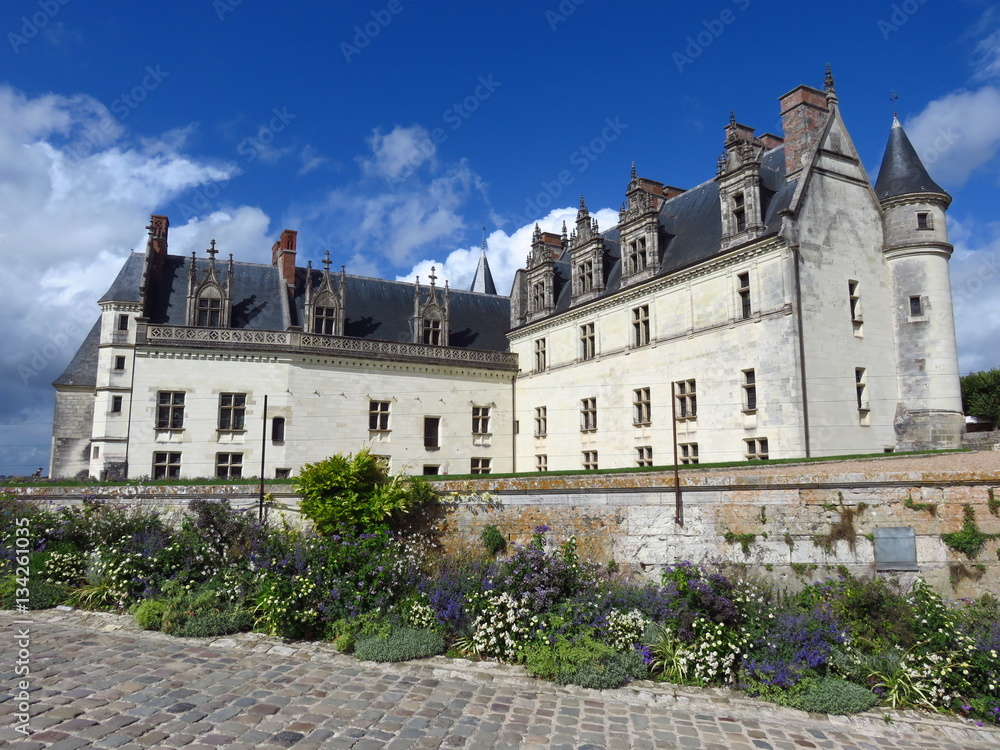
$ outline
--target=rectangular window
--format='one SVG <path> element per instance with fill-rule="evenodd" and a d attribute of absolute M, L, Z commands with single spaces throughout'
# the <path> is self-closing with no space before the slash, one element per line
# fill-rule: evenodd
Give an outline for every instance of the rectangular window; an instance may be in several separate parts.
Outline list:
<path fill-rule="evenodd" d="M 389 431 L 390 402 L 386 401 L 373 401 L 369 402 L 369 430 L 380 431 Z"/>
<path fill-rule="evenodd" d="M 424 445 L 425 449 L 438 449 L 440 446 L 440 417 L 424 417 Z"/>
<path fill-rule="evenodd" d="M 545 281 L 534 283 L 532 290 L 532 308 L 534 312 L 540 312 L 545 309 L 546 306 Z"/>
<path fill-rule="evenodd" d="M 596 355 L 595 323 L 591 322 L 583 325 L 580 328 L 581 360 L 588 360 L 593 359 Z"/>
<path fill-rule="evenodd" d="M 485 435 L 490 433 L 490 407 L 482 406 L 474 406 L 472 409 L 472 434 L 477 435 Z"/>
<path fill-rule="evenodd" d="M 275 478 L 280 479 L 289 478 L 291 475 L 291 468 L 275 468 Z"/>
<path fill-rule="evenodd" d="M 695 419 L 697 415 L 697 405 L 696 382 L 693 378 L 692 380 L 679 381 L 675 383 L 676 403 L 676 411 L 677 419 Z"/>
<path fill-rule="evenodd" d="M 927 212 L 917 212 L 916 216 L 917 218 L 917 230 L 929 230 L 933 228 L 930 214 Z"/>
<path fill-rule="evenodd" d="M 334 334 L 337 315 L 337 308 L 322 306 L 316 306 L 314 314 L 314 318 L 313 333 L 319 334 L 330 335 Z"/>
<path fill-rule="evenodd" d="M 633 340 L 633 346 L 640 347 L 649 344 L 650 340 L 650 330 L 649 305 L 642 305 L 632 310 Z"/>
<path fill-rule="evenodd" d="M 491 458 L 471 458 L 471 474 L 491 474 Z"/>
<path fill-rule="evenodd" d="M 118 395 L 112 396 L 111 405 L 111 413 L 118 414 L 122 413 L 123 405 L 123 396 Z"/>
<path fill-rule="evenodd" d="M 422 471 L 423 475 L 428 476 L 432 476 L 439 475 L 440 471 L 439 465 L 423 465 Z"/>
<path fill-rule="evenodd" d="M 119 314 L 117 322 L 117 331 L 129 331 L 129 314 Z"/>
<path fill-rule="evenodd" d="M 100 456 L 100 446 L 93 446 L 91 456 L 92 459 L 98 459 Z"/>
<path fill-rule="evenodd" d="M 221 323 L 221 298 L 204 297 L 198 298 L 197 309 L 197 326 L 204 327 L 218 327 Z"/>
<path fill-rule="evenodd" d="M 544 371 L 547 367 L 546 344 L 546 339 L 542 338 L 534 341 L 534 367 L 535 371 Z"/>
<path fill-rule="evenodd" d="M 441 345 L 441 321 L 436 319 L 425 319 L 423 322 L 423 344 L 432 345 L 436 346 Z"/>
<path fill-rule="evenodd" d="M 683 465 L 699 464 L 699 449 L 697 443 L 688 443 L 686 444 L 679 444 L 680 462 Z"/>
<path fill-rule="evenodd" d="M 861 321 L 861 315 L 859 285 L 859 281 L 849 280 L 849 298 L 850 312 L 852 321 Z"/>
<path fill-rule="evenodd" d="M 272 427 L 271 438 L 273 443 L 282 443 L 285 439 L 285 427 L 286 421 L 284 417 L 274 417 L 272 421 Z"/>
<path fill-rule="evenodd" d="M 219 411 L 219 430 L 240 430 L 244 429 L 245 423 L 245 414 L 246 394 L 228 393 L 220 394 Z"/>
<path fill-rule="evenodd" d="M 124 371 L 126 366 L 126 356 L 116 356 L 114 362 L 114 369 L 117 371 Z"/>
<path fill-rule="evenodd" d="M 737 233 L 745 231 L 746 227 L 746 214 L 745 199 L 743 193 L 737 193 L 734 197 L 733 201 L 734 207 L 733 215 L 735 228 Z"/>
<path fill-rule="evenodd" d="M 594 450 L 583 452 L 583 470 L 594 470 L 598 469 L 598 451 Z"/>
<path fill-rule="evenodd" d="M 158 392 L 156 427 L 160 429 L 183 429 L 185 392 L 164 392 Z"/>
<path fill-rule="evenodd" d="M 581 262 L 578 266 L 578 288 L 580 294 L 586 293 L 592 291 L 594 286 L 594 263 L 590 260 Z"/>
<path fill-rule="evenodd" d="M 649 425 L 651 422 L 651 405 L 650 388 L 641 388 L 633 390 L 634 421 L 634 425 L 638 426 L 643 425 Z"/>
<path fill-rule="evenodd" d="M 745 446 L 745 458 L 748 460 L 768 460 L 768 442 L 767 438 L 752 438 L 744 440 Z"/>
<path fill-rule="evenodd" d="M 634 274 L 646 269 L 648 261 L 646 238 L 643 237 L 629 243 L 628 266 L 629 273 Z"/>
<path fill-rule="evenodd" d="M 652 446 L 640 446 L 636 448 L 636 465 L 639 467 L 649 467 L 653 466 L 652 451 Z"/>
<path fill-rule="evenodd" d="M 737 277 L 738 286 L 737 290 L 740 315 L 741 319 L 748 319 L 752 316 L 750 289 L 750 283 L 749 272 L 739 273 Z"/>
<path fill-rule="evenodd" d="M 536 472 L 548 472 L 547 454 L 536 454 L 535 458 L 536 460 Z"/>
<path fill-rule="evenodd" d="M 867 388 L 867 378 L 865 368 L 855 368 L 856 388 L 857 408 L 862 411 L 867 411 L 869 408 Z"/>
<path fill-rule="evenodd" d="M 745 412 L 752 412 L 757 410 L 757 394 L 754 369 L 743 370 L 744 380 L 743 387 L 744 397 L 743 399 Z"/>
<path fill-rule="evenodd" d="M 547 407 L 545 406 L 535 407 L 534 433 L 535 437 L 545 437 L 547 434 Z"/>
<path fill-rule="evenodd" d="M 153 456 L 152 475 L 153 479 L 175 479 L 180 478 L 180 472 L 181 454 L 178 452 L 154 452 Z"/>
<path fill-rule="evenodd" d="M 216 477 L 221 478 L 237 478 L 242 477 L 243 457 L 243 453 L 218 453 L 216 456 Z"/>
<path fill-rule="evenodd" d="M 921 316 L 923 313 L 921 296 L 917 295 L 909 296 L 909 312 L 910 316 Z"/>
<path fill-rule="evenodd" d="M 581 431 L 596 431 L 597 427 L 597 398 L 586 398 L 581 400 Z"/>

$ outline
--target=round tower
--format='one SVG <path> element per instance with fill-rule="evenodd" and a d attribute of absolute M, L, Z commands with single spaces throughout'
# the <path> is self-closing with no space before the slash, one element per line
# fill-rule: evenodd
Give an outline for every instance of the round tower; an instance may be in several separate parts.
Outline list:
<path fill-rule="evenodd" d="M 946 212 L 952 198 L 931 179 L 898 120 L 895 116 L 875 188 L 883 212 L 884 252 L 890 276 L 897 366 L 898 402 L 895 420 L 897 450 L 960 448 L 964 431 L 949 265 L 953 248 L 948 241 Z"/>

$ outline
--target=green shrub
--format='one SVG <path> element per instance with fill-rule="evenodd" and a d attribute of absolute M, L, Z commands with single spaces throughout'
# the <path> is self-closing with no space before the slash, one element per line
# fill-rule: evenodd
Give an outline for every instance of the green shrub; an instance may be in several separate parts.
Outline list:
<path fill-rule="evenodd" d="M 163 600 L 152 598 L 148 598 L 132 607 L 132 614 L 138 625 L 145 630 L 161 630 L 163 626 L 163 619 L 168 609 L 167 603 Z"/>
<path fill-rule="evenodd" d="M 196 612 L 190 615 L 183 624 L 173 634 L 180 637 L 217 637 L 251 630 L 254 623 L 252 614 L 244 609 L 231 606 L 226 606 L 220 609 Z"/>
<path fill-rule="evenodd" d="M 506 541 L 497 527 L 493 524 L 489 524 L 483 528 L 480 537 L 488 554 L 493 557 L 503 553 L 506 548 Z"/>
<path fill-rule="evenodd" d="M 386 636 L 364 636 L 357 639 L 354 650 L 355 655 L 362 660 L 384 662 L 399 662 L 439 655 L 445 651 L 445 642 L 442 635 L 430 629 L 418 629 L 406 627 L 396 627 Z"/>
<path fill-rule="evenodd" d="M 543 679 L 553 680 L 567 685 L 583 666 L 614 654 L 615 650 L 610 646 L 599 641 L 588 635 L 571 640 L 563 635 L 557 635 L 553 642 L 543 641 L 534 641 L 521 648 L 519 656 L 530 675 Z"/>
<path fill-rule="evenodd" d="M 429 501 L 434 495 L 425 481 L 418 478 L 405 478 L 400 475 L 389 476 L 383 462 L 373 456 L 366 448 L 351 456 L 335 455 L 314 464 L 305 464 L 293 482 L 294 489 L 302 496 L 300 508 L 321 535 L 332 535 L 352 531 L 369 532 L 388 527 L 393 517 L 399 518 L 413 506 Z"/>
<path fill-rule="evenodd" d="M 865 688 L 834 676 L 828 676 L 821 678 L 807 678 L 778 698 L 777 703 L 808 712 L 843 715 L 856 713 L 867 710 L 879 702 L 878 697 Z"/>
<path fill-rule="evenodd" d="M 68 598 L 68 589 L 64 586 L 47 582 L 38 575 L 33 575 L 26 579 L 10 575 L 0 581 L 0 609 L 19 609 L 23 606 L 30 610 L 49 609 L 65 602 Z M 19 583 L 26 583 L 26 586 L 20 586 Z M 17 600 L 22 600 L 19 605 Z"/>
<path fill-rule="evenodd" d="M 565 676 L 565 683 L 592 689 L 612 689 L 617 688 L 644 677 L 648 674 L 646 666 L 639 654 L 634 651 L 615 653 L 584 664 L 574 674 Z"/>

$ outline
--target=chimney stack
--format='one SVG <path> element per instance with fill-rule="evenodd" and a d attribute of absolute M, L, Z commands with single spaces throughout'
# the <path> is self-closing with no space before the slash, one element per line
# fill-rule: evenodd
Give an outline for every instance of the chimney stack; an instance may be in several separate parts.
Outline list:
<path fill-rule="evenodd" d="M 809 86 L 801 85 L 780 98 L 780 104 L 785 150 L 786 176 L 790 178 L 797 177 L 804 167 L 803 160 L 814 145 L 826 121 L 829 110 L 825 93 Z"/>
<path fill-rule="evenodd" d="M 164 215 L 151 215 L 149 228 L 149 244 L 152 250 L 152 256 L 151 261 L 153 278 L 158 278 L 162 273 L 167 253 L 167 240 L 169 225 L 169 218 Z"/>
<path fill-rule="evenodd" d="M 283 279 L 288 286 L 294 287 L 295 281 L 295 267 L 297 232 L 293 230 L 284 229 L 278 241 L 272 247 L 272 264 L 278 267 Z"/>

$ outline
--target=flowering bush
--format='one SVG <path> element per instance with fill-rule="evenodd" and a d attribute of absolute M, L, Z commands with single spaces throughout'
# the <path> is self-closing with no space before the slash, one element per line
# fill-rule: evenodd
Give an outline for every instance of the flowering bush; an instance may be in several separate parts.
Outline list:
<path fill-rule="evenodd" d="M 644 633 L 650 621 L 640 612 L 635 610 L 625 613 L 613 609 L 607 616 L 607 627 L 603 638 L 615 649 L 622 652 L 634 650 L 635 646 L 641 642 Z"/>

